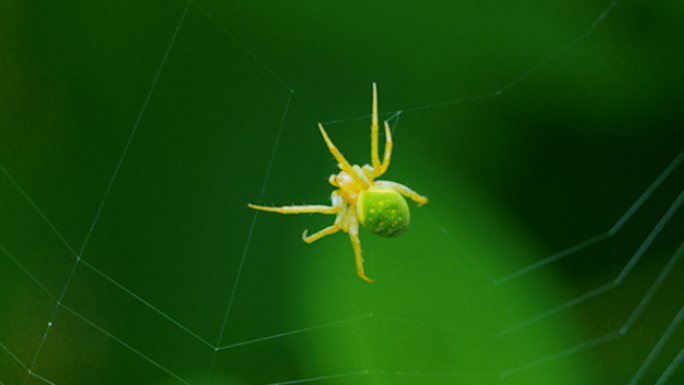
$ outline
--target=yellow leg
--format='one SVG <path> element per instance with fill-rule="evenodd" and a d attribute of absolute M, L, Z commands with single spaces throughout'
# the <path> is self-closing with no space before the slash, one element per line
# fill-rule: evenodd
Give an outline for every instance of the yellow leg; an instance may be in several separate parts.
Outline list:
<path fill-rule="evenodd" d="M 325 236 L 333 234 L 340 230 L 341 226 L 336 223 L 319 231 L 315 233 L 310 236 L 307 235 L 307 230 L 304 230 L 303 235 L 303 240 L 307 243 L 311 243 Z"/>
<path fill-rule="evenodd" d="M 375 181 L 374 185 L 392 188 L 401 194 L 411 199 L 416 202 L 418 206 L 428 203 L 428 198 L 420 195 L 406 186 L 395 182 L 389 181 Z"/>
<path fill-rule="evenodd" d="M 337 148 L 331 141 L 321 123 L 319 123 L 319 128 L 324 139 L 331 153 L 335 158 L 339 164 L 341 169 L 344 171 L 362 186 L 368 186 L 368 183 L 359 176 L 357 174 L 349 163 Z"/>
<path fill-rule="evenodd" d="M 373 283 L 374 281 L 365 276 L 364 272 L 362 255 L 360 241 L 358 237 L 358 224 L 355 220 L 351 224 L 349 231 L 350 238 L 354 249 L 356 259 L 357 271 L 358 276 L 367 282 Z"/>
<path fill-rule="evenodd" d="M 385 135 L 386 139 L 384 155 L 383 162 L 378 167 L 374 167 L 375 171 L 374 173 L 375 177 L 382 176 L 380 175 L 384 174 L 389 166 L 393 145 L 390 128 L 388 122 L 386 121 L 384 122 L 385 130 Z"/>
<path fill-rule="evenodd" d="M 374 175 L 377 177 L 385 173 L 389 165 L 392 149 L 392 144 L 391 133 L 389 125 L 386 121 L 384 121 L 386 142 L 385 147 L 383 162 L 381 163 L 379 158 L 378 137 L 379 124 L 378 123 L 377 94 L 377 90 L 376 83 L 373 83 L 372 119 L 371 132 L 371 162 L 374 169 Z"/>
<path fill-rule="evenodd" d="M 378 128 L 379 130 L 378 121 L 377 96 L 377 87 L 375 81 L 372 85 L 373 92 L 372 95 L 372 113 L 371 136 L 371 163 L 375 170 L 379 169 L 380 165 L 379 157 L 378 152 Z"/>
<path fill-rule="evenodd" d="M 263 206 L 248 204 L 248 207 L 258 210 L 270 212 L 275 212 L 285 214 L 312 213 L 335 214 L 339 211 L 340 208 L 335 206 L 315 205 L 286 206 L 282 207 L 275 207 Z"/>

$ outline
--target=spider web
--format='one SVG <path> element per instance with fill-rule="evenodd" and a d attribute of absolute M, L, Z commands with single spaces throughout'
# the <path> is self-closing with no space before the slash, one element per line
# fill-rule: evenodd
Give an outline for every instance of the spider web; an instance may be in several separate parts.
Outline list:
<path fill-rule="evenodd" d="M 680 126 L 681 59 L 674 54 L 681 39 L 681 8 L 675 3 L 601 2 L 567 5 L 540 2 L 469 4 L 353 4 L 316 6 L 298 3 L 237 5 L 206 1 L 159 3 L 73 4 L 68 8 L 4 4 L 4 43 L 3 100 L 0 147 L 0 384 L 134 383 L 139 384 L 445 383 L 472 384 L 674 384 L 682 382 L 684 296 L 681 289 L 682 221 L 684 140 Z M 394 130 L 395 152 L 386 178 L 404 183 L 431 198 L 427 206 L 412 209 L 413 227 L 404 237 L 388 241 L 360 233 L 371 286 L 356 277 L 349 238 L 337 234 L 307 246 L 300 240 L 302 229 L 316 230 L 331 223 L 330 216 L 281 216 L 249 211 L 245 203 L 286 204 L 325 203 L 331 190 L 325 179 L 336 168 L 314 124 L 322 120 L 334 142 L 353 163 L 367 163 L 371 81 L 378 81 L 380 109 Z"/>

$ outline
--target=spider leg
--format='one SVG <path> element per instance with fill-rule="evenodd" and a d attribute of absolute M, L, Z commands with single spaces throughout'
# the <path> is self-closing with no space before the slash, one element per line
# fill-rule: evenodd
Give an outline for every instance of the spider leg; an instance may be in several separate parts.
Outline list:
<path fill-rule="evenodd" d="M 378 155 L 378 130 L 379 128 L 378 123 L 377 100 L 377 87 L 374 81 L 372 85 L 373 90 L 372 99 L 372 113 L 371 136 L 371 159 L 373 167 L 376 169 L 380 167 L 380 163 Z"/>
<path fill-rule="evenodd" d="M 391 188 L 395 190 L 401 194 L 411 199 L 417 203 L 417 206 L 420 206 L 428 202 L 428 198 L 420 195 L 406 186 L 395 182 L 389 181 L 375 181 L 373 185 Z"/>
<path fill-rule="evenodd" d="M 339 164 L 340 168 L 345 172 L 351 176 L 354 180 L 362 186 L 368 187 L 368 183 L 359 176 L 354 170 L 350 163 L 346 160 L 342 154 L 332 142 L 328 136 L 326 132 L 321 123 L 319 123 L 319 128 L 324 139 L 331 153 L 335 158 Z"/>
<path fill-rule="evenodd" d="M 288 206 L 278 207 L 262 206 L 258 205 L 248 204 L 249 207 L 253 209 L 270 212 L 275 212 L 285 214 L 312 213 L 335 214 L 339 211 L 340 208 L 336 206 L 314 205 L 302 205 Z"/>
<path fill-rule="evenodd" d="M 384 174 L 389 166 L 393 145 L 390 128 L 388 122 L 384 120 L 386 142 L 385 145 L 385 149 L 383 161 L 381 164 L 377 160 L 378 166 L 374 166 L 375 171 L 374 172 L 375 177 L 382 176 L 380 175 Z"/>
<path fill-rule="evenodd" d="M 391 132 L 387 121 L 384 122 L 386 143 L 382 164 L 379 159 L 378 146 L 378 133 L 379 127 L 378 120 L 377 97 L 377 87 L 374 81 L 373 86 L 372 117 L 371 134 L 371 162 L 375 171 L 373 176 L 377 177 L 385 173 L 389 165 L 393 144 L 391 136 Z"/>
<path fill-rule="evenodd" d="M 356 260 L 357 272 L 358 276 L 369 283 L 373 283 L 374 281 L 368 278 L 364 273 L 363 262 L 360 241 L 358 235 L 358 223 L 355 216 L 350 218 L 349 234 L 354 249 Z"/>
<path fill-rule="evenodd" d="M 307 234 L 309 230 L 304 230 L 302 237 L 305 242 L 309 244 L 325 236 L 336 233 L 338 230 L 348 231 L 345 223 L 348 221 L 349 213 L 349 205 L 345 204 L 342 197 L 338 193 L 336 190 L 331 195 L 331 199 L 333 203 L 333 207 L 338 208 L 337 215 L 333 225 L 327 227 L 309 236 Z"/>
<path fill-rule="evenodd" d="M 309 236 L 307 234 L 308 230 L 304 230 L 302 237 L 303 237 L 304 242 L 309 243 L 309 244 L 321 238 L 335 233 L 343 228 L 336 222 L 336 223 L 321 230 Z"/>

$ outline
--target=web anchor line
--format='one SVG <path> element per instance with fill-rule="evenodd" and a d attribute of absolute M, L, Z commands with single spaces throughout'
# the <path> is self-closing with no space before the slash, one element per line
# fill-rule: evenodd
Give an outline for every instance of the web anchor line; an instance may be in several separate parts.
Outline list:
<path fill-rule="evenodd" d="M 575 346 L 502 373 L 502 377 L 506 377 L 579 352 L 626 335 L 639 317 L 643 312 L 646 306 L 650 301 L 684 254 L 684 242 L 682 242 L 678 248 L 673 254 L 669 261 L 647 291 L 642 299 L 622 326 L 618 329 L 588 341 L 586 341 Z M 636 385 L 639 379 L 648 368 L 652 362 L 662 349 L 664 344 L 681 321 L 683 308 L 673 320 L 668 330 L 661 338 L 659 342 L 654 348 L 635 375 L 629 385 Z M 675 358 L 670 366 L 674 370 L 684 357 L 684 347 L 681 352 L 682 358 Z M 666 369 L 661 378 L 665 378 L 664 382 L 671 373 Z"/>
<path fill-rule="evenodd" d="M 218 353 L 221 342 L 223 338 L 230 313 L 245 262 L 258 216 L 258 212 L 255 212 L 251 223 L 246 242 L 230 295 L 217 341 L 215 345 L 216 347 L 211 361 L 208 378 L 211 378 Z M 288 98 L 286 102 L 277 133 L 271 156 L 267 168 L 266 175 L 263 182 L 259 199 L 259 203 L 261 202 L 268 182 L 278 146 L 290 105 L 294 92 L 290 91 Z"/>
<path fill-rule="evenodd" d="M 502 336 L 537 322 L 561 311 L 572 307 L 587 300 L 617 287 L 632 270 L 636 264 L 647 250 L 684 201 L 684 189 L 671 205 L 652 230 L 615 279 L 585 294 L 529 319 L 498 333 L 497 336 Z"/>
<path fill-rule="evenodd" d="M 684 148 L 637 199 L 609 230 L 605 232 L 590 238 L 537 262 L 498 279 L 494 281 L 494 285 L 499 285 L 535 270 L 541 267 L 587 248 L 611 237 L 618 233 L 623 226 L 635 213 L 653 194 L 658 188 L 684 160 Z"/>

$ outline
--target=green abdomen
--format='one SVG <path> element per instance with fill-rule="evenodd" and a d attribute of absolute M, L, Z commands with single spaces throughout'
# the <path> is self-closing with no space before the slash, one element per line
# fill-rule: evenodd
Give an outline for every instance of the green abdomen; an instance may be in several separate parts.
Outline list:
<path fill-rule="evenodd" d="M 357 205 L 357 210 L 360 221 L 363 226 L 370 231 L 382 237 L 396 237 L 404 233 L 408 228 L 410 221 L 410 214 L 408 206 L 404 198 L 396 191 L 390 188 L 378 187 L 371 187 L 360 193 Z"/>

